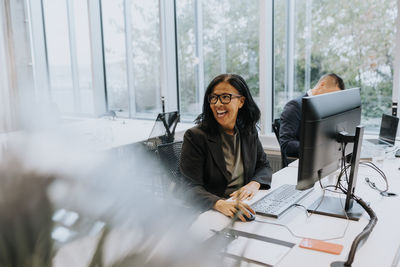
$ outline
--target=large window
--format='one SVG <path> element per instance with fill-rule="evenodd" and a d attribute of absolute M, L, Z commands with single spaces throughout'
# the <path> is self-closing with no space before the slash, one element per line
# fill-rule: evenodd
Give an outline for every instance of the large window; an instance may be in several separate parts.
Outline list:
<path fill-rule="evenodd" d="M 344 78 L 346 88 L 361 87 L 363 107 L 362 112 L 362 124 L 377 127 L 382 113 L 390 113 L 394 72 L 393 68 L 397 11 L 397 0 L 339 0 L 334 2 L 327 0 L 277 0 L 268 3 L 268 9 L 262 0 L 242 1 L 238 0 L 89 0 L 30 0 L 43 5 L 46 51 L 51 96 L 61 112 L 101 115 L 110 110 L 116 111 L 118 116 L 134 118 L 153 118 L 162 110 L 161 97 L 165 96 L 167 111 L 179 109 L 183 120 L 192 121 L 201 111 L 205 88 L 214 77 L 222 73 L 237 73 L 245 78 L 255 99 L 263 111 L 263 127 L 272 119 L 279 117 L 286 102 L 301 95 L 316 84 L 321 75 L 333 72 Z M 260 72 L 263 84 L 260 89 Z M 31 19 L 41 19 L 35 15 Z"/>
<path fill-rule="evenodd" d="M 127 65 L 126 47 L 125 36 L 124 7 L 124 0 L 102 0 L 102 17 L 104 46 L 104 50 L 106 69 L 106 83 L 108 103 L 108 108 L 111 110 L 118 111 L 120 115 L 127 116 L 129 115 L 130 100 L 129 97 Z"/>
<path fill-rule="evenodd" d="M 49 75 L 52 99 L 57 104 L 60 111 L 65 112 L 73 112 L 74 108 L 71 63 L 70 46 L 68 30 L 68 21 L 66 1 L 64 0 L 47 0 L 43 1 L 46 33 L 47 52 Z"/>
<path fill-rule="evenodd" d="M 161 110 L 161 52 L 160 29 L 160 18 L 159 1 L 155 0 L 102 0 L 102 6 L 105 55 L 107 85 L 108 107 L 111 110 L 117 111 L 120 115 L 132 117 L 145 116 L 148 114 L 154 115 Z"/>
<path fill-rule="evenodd" d="M 91 55 L 89 35 L 89 28 L 87 2 L 78 0 L 43 0 L 43 5 L 47 54 L 51 98 L 58 110 L 64 113 L 87 114 L 93 114 L 93 94 L 91 64 Z"/>
<path fill-rule="evenodd" d="M 258 1 L 222 0 L 194 0 L 190 1 L 177 1 L 177 24 L 179 77 L 180 99 L 180 107 L 183 117 L 194 117 L 200 113 L 205 90 L 209 82 L 217 75 L 223 73 L 235 73 L 244 77 L 247 82 L 254 97 L 258 102 L 259 90 L 258 50 L 259 39 L 258 34 L 259 22 Z"/>
<path fill-rule="evenodd" d="M 393 66 L 396 28 L 395 23 L 397 15 L 396 0 L 356 0 L 322 1 L 300 0 L 290 2 L 292 6 L 286 6 L 287 1 L 276 1 L 276 8 L 275 19 L 277 24 L 285 22 L 285 35 L 289 38 L 282 38 L 282 25 L 275 27 L 275 38 L 276 42 L 275 53 L 275 70 L 276 74 L 275 87 L 275 110 L 278 115 L 283 108 L 282 104 L 286 102 L 290 96 L 296 97 L 302 94 L 315 85 L 321 75 L 331 72 L 336 73 L 343 78 L 346 88 L 360 87 L 362 96 L 362 123 L 373 128 L 379 125 L 382 113 L 391 113 L 392 84 L 393 80 Z M 293 76 L 286 80 L 287 84 L 282 84 L 282 78 L 279 74 L 283 69 L 282 61 L 277 57 L 285 45 L 293 51 L 287 51 L 286 56 L 293 52 L 292 60 L 286 66 L 286 71 L 293 67 Z M 287 18 L 287 14 L 292 15 L 293 23 Z M 294 41 L 292 47 L 289 41 L 291 37 Z M 282 14 L 286 14 L 286 19 L 282 19 Z M 294 27 L 293 31 L 288 30 L 290 26 Z"/>

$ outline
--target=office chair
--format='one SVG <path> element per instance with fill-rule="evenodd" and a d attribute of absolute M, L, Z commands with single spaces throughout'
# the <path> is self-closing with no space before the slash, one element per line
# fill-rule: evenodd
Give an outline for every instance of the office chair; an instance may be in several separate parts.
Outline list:
<path fill-rule="evenodd" d="M 280 142 L 279 134 L 280 128 L 280 118 L 277 118 L 276 120 L 275 118 L 272 124 L 272 128 L 274 132 L 280 147 L 281 153 L 281 164 L 282 168 L 287 167 L 289 163 L 297 159 L 292 157 L 289 158 L 287 157 L 282 148 Z"/>
<path fill-rule="evenodd" d="M 162 182 L 164 189 L 169 193 L 173 193 L 174 195 L 179 197 L 182 192 L 183 188 L 185 184 L 185 181 L 180 172 L 179 166 L 180 162 L 181 151 L 183 142 L 180 141 L 170 143 L 158 145 L 157 150 L 158 155 L 161 163 L 164 168 L 167 172 L 167 177 Z"/>
<path fill-rule="evenodd" d="M 178 110 L 173 112 L 165 112 L 159 113 L 156 119 L 153 127 L 148 139 L 144 142 L 149 150 L 155 151 L 160 144 L 165 144 L 174 142 L 175 129 L 177 125 L 180 120 L 180 114 Z"/>

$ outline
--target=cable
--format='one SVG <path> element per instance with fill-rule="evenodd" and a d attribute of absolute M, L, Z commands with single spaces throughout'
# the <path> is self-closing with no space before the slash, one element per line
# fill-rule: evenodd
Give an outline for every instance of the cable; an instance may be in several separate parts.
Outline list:
<path fill-rule="evenodd" d="M 376 224 L 378 219 L 377 218 L 376 214 L 374 212 L 363 200 L 352 193 L 351 196 L 368 214 L 370 218 L 369 222 L 360 234 L 357 235 L 355 239 L 354 239 L 350 250 L 346 262 L 340 262 L 342 261 L 334 262 L 330 265 L 332 266 L 351 266 L 354 260 L 355 254 L 359 246 L 366 241 Z M 346 178 L 347 176 L 347 169 L 350 167 L 346 167 L 341 170 L 344 170 L 345 174 Z M 373 164 L 374 166 L 382 172 L 384 174 L 379 168 L 377 168 L 375 164 Z M 387 177 L 385 176 L 381 176 L 385 179 Z"/>
<path fill-rule="evenodd" d="M 398 149 L 398 146 L 393 146 L 391 150 L 386 150 L 385 153 L 388 154 L 394 152 Z"/>
<path fill-rule="evenodd" d="M 344 237 L 347 231 L 348 227 L 350 223 L 350 219 L 347 214 L 347 213 L 344 208 L 344 207 L 342 202 L 340 198 L 340 202 L 342 206 L 344 212 L 346 216 L 347 222 L 346 226 L 341 236 L 334 237 L 322 239 L 315 239 L 317 240 L 324 241 L 328 241 L 338 239 L 340 239 Z M 310 238 L 310 237 L 298 235 L 293 232 L 288 226 L 284 224 L 266 221 L 258 220 L 260 219 L 255 219 L 256 222 L 264 223 L 269 224 L 275 225 L 283 227 L 288 230 L 291 235 L 297 238 Z M 307 219 L 310 218 L 313 213 L 311 211 L 309 215 L 307 212 L 308 211 L 306 207 L 300 204 L 294 204 L 295 207 L 302 207 L 306 212 Z M 320 202 L 317 206 L 313 211 L 317 210 L 320 205 L 322 202 L 325 195 L 325 189 L 323 189 L 323 195 Z M 341 192 L 337 192 L 335 193 L 339 193 Z"/>
<path fill-rule="evenodd" d="M 383 190 L 378 188 L 375 183 L 369 177 L 365 177 L 365 180 L 370 187 L 375 190 L 379 192 L 382 196 L 387 197 L 397 196 L 397 194 L 392 192 L 388 192 L 389 188 L 389 186 L 387 178 L 384 172 L 377 166 L 372 162 L 360 162 L 360 164 L 371 168 L 374 170 L 381 176 L 385 183 L 385 189 Z"/>
<path fill-rule="evenodd" d="M 307 238 L 311 238 L 309 237 L 295 234 L 287 225 L 279 223 L 272 222 L 255 219 L 256 222 L 268 224 L 284 227 L 293 237 L 298 238 L 302 238 L 300 239 Z M 350 221 L 349 219 L 348 221 L 345 228 L 343 232 L 340 236 L 328 238 L 322 239 L 316 239 L 317 240 L 324 241 L 328 241 L 338 239 L 340 239 L 344 237 L 347 231 Z M 308 215 L 307 218 L 309 217 Z M 312 238 L 314 239 L 316 238 Z"/>
<path fill-rule="evenodd" d="M 387 178 L 384 172 L 376 165 L 372 162 L 368 161 L 366 162 L 360 162 L 360 165 L 364 165 L 369 167 L 376 171 L 385 181 L 387 184 Z"/>
<path fill-rule="evenodd" d="M 364 209 L 368 214 L 370 217 L 369 223 L 367 225 L 359 235 L 355 238 L 353 242 L 346 262 L 333 262 L 336 263 L 340 263 L 344 265 L 342 266 L 351 266 L 354 260 L 355 254 L 358 248 L 362 243 L 360 242 L 364 241 L 363 244 L 369 236 L 376 224 L 378 220 L 376 215 L 372 209 L 360 198 L 357 198 L 357 197 L 353 195 L 353 197 Z M 331 267 L 333 264 L 332 262 Z"/>

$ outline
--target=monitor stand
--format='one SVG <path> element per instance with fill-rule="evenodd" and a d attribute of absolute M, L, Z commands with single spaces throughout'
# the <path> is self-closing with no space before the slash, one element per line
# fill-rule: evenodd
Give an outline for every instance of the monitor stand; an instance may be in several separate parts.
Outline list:
<path fill-rule="evenodd" d="M 353 200 L 353 206 L 345 212 L 343 200 L 337 197 L 323 196 L 318 199 L 308 208 L 308 212 L 318 214 L 335 217 L 340 218 L 353 220 L 358 221 L 364 212 L 364 210 L 358 203 Z M 320 203 L 322 199 L 322 203 Z M 346 215 L 347 212 L 347 217 Z"/>
<path fill-rule="evenodd" d="M 352 196 L 354 192 L 357 179 L 360 155 L 362 141 L 364 130 L 364 126 L 357 126 L 355 135 L 353 136 L 346 133 L 340 133 L 338 137 L 338 142 L 354 143 L 352 156 L 351 159 L 351 167 L 349 180 L 348 185 L 346 198 L 346 202 L 343 204 L 341 199 L 337 197 L 323 196 L 313 203 L 307 210 L 312 213 L 330 216 L 347 219 L 347 218 L 358 221 L 363 214 L 364 210 L 357 202 L 352 199 Z"/>

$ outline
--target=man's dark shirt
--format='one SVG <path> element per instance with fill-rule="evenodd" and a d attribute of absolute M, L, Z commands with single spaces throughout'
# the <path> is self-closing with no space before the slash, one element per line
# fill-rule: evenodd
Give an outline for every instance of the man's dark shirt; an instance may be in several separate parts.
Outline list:
<path fill-rule="evenodd" d="M 280 144 L 282 151 L 286 156 L 291 157 L 299 157 L 300 130 L 301 117 L 302 103 L 302 98 L 308 95 L 305 94 L 301 96 L 288 102 L 285 106 L 280 118 L 280 125 L 279 138 Z"/>

